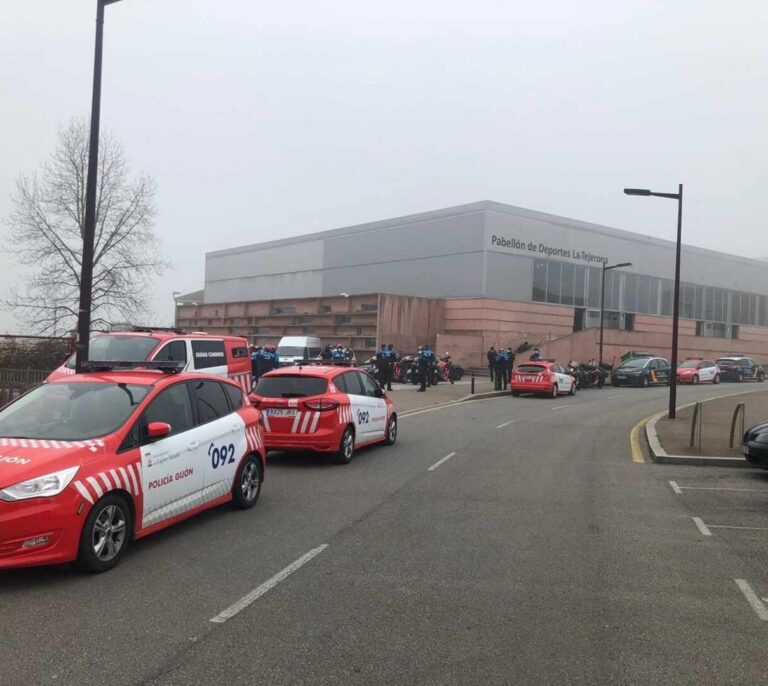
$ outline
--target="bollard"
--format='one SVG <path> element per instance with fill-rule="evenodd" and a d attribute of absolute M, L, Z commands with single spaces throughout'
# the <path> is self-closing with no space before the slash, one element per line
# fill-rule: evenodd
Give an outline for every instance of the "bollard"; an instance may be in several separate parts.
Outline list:
<path fill-rule="evenodd" d="M 740 418 L 740 423 L 739 444 L 741 444 L 745 428 L 745 403 L 742 402 L 737 404 L 735 408 L 731 423 L 729 442 L 729 448 L 733 448 L 737 422 Z"/>
<path fill-rule="evenodd" d="M 699 443 L 698 447 L 700 452 L 701 444 L 700 442 L 701 438 L 701 433 L 700 429 L 701 423 L 702 402 L 697 402 L 694 407 L 691 426 L 689 443 L 689 447 L 692 448 L 696 447 L 696 438 L 698 434 Z M 700 430 L 697 432 L 697 427 Z"/>
<path fill-rule="evenodd" d="M 475 394 L 475 375 L 471 373 L 471 385 L 470 394 L 473 395 Z"/>

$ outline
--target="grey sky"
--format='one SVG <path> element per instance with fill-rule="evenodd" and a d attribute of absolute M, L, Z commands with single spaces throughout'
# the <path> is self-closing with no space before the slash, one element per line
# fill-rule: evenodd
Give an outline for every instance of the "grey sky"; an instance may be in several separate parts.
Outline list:
<path fill-rule="evenodd" d="M 550 2 L 399 0 L 376 4 L 352 0 L 275 3 L 232 0 L 125 0 L 108 8 L 102 122 L 123 142 L 132 165 L 153 174 L 158 184 L 158 232 L 176 266 L 155 288 L 156 322 L 170 322 L 173 290 L 188 291 L 202 287 L 205 251 L 485 199 L 489 199 L 672 239 L 676 212 L 672 201 L 624 197 L 620 190 L 627 185 L 674 191 L 678 182 L 686 184 L 685 242 L 750 256 L 766 256 L 763 221 L 768 214 L 767 186 L 768 56 L 765 35 L 768 5 L 762 0 L 727 3 L 720 0 Z M 54 145 L 58 124 L 90 111 L 94 0 L 5 1 L 0 29 L 0 216 L 7 217 L 14 177 L 38 166 Z M 20 276 L 5 254 L 0 255 L 0 289 Z M 0 312 L 0 331 L 19 331 L 11 316 Z"/>

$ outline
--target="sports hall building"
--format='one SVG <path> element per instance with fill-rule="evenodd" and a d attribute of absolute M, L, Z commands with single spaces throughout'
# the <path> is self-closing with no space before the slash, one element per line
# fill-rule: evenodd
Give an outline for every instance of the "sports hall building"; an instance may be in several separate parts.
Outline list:
<path fill-rule="evenodd" d="M 634 348 L 670 356 L 675 246 L 673 242 L 485 200 L 471 204 L 279 240 L 207 253 L 204 290 L 177 298 L 177 327 L 245 336 L 257 344 L 276 343 L 282 335 L 317 335 L 329 343 L 341 343 L 355 349 L 359 358 L 372 354 L 380 343 L 391 343 L 405 351 L 425 342 L 471 366 L 481 366 L 487 347 L 536 343 L 549 358 L 586 360 L 597 355 L 602 265 L 631 262 L 631 267 L 605 272 L 605 361 Z M 680 357 L 742 353 L 768 364 L 768 263 L 690 246 L 682 246 Z"/>

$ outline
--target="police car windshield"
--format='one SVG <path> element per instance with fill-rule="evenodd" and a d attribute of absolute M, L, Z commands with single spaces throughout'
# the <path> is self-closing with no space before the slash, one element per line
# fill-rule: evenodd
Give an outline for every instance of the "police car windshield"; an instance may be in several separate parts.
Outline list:
<path fill-rule="evenodd" d="M 327 390 L 327 380 L 323 378 L 294 375 L 280 375 L 260 378 L 255 390 L 255 394 L 267 398 L 281 398 L 304 397 L 324 394 Z"/>
<path fill-rule="evenodd" d="M 634 358 L 623 363 L 620 367 L 624 369 L 640 369 L 644 367 L 648 364 L 650 358 Z"/>
<path fill-rule="evenodd" d="M 43 385 L 23 396 L 0 412 L 0 437 L 48 440 L 84 440 L 102 437 L 111 433 L 123 425 L 150 390 L 150 386 L 132 384 L 88 383 L 69 382 Z"/>
<path fill-rule="evenodd" d="M 143 336 L 119 336 L 101 335 L 93 338 L 89 345 L 89 356 L 91 360 L 100 361 L 138 361 L 147 359 L 159 342 L 159 338 Z M 75 364 L 74 354 L 67 363 L 68 368 L 74 368 Z"/>

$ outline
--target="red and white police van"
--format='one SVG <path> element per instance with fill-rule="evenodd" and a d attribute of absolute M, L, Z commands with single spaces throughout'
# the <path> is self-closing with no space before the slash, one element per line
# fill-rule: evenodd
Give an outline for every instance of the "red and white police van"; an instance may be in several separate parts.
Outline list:
<path fill-rule="evenodd" d="M 252 390 L 252 370 L 247 340 L 241 337 L 209 335 L 201 332 L 188 333 L 176 330 L 148 329 L 137 329 L 133 331 L 97 334 L 92 337 L 89 347 L 90 360 L 127 361 L 147 360 L 154 361 L 184 362 L 184 370 L 229 377 L 238 383 L 246 394 Z M 49 375 L 48 381 L 75 374 L 75 354 Z"/>
<path fill-rule="evenodd" d="M 96 371 L 70 376 L 42 384 L 0 410 L 0 569 L 77 561 L 87 570 L 100 573 L 116 566 L 132 539 L 140 538 L 230 500 L 241 510 L 254 506 L 259 496 L 266 464 L 260 415 L 236 383 L 202 374 L 171 374 L 149 369 L 119 371 Z M 160 368 L 170 363 L 146 363 Z"/>
<path fill-rule="evenodd" d="M 345 464 L 350 462 L 357 448 L 376 443 L 394 444 L 397 437 L 397 415 L 392 401 L 370 375 L 360 369 L 335 366 L 304 366 L 283 368 L 261 375 L 250 401 L 262 411 L 265 432 L 265 443 L 267 450 L 304 450 L 333 454 L 338 462 Z"/>

